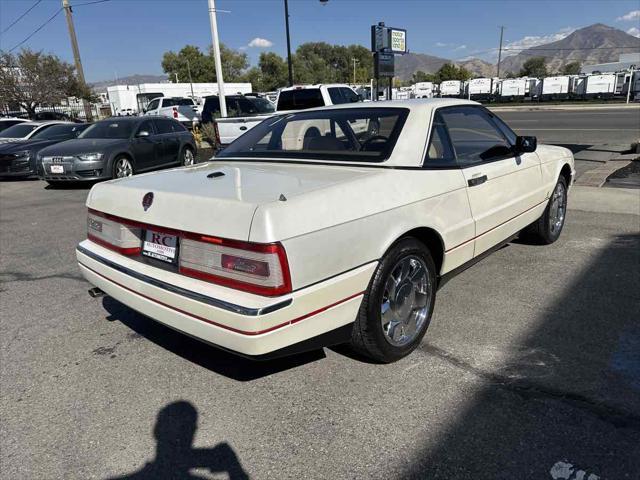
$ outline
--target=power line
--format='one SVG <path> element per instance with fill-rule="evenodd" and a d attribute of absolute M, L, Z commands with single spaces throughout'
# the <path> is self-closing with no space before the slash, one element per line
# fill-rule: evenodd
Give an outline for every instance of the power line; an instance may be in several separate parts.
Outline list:
<path fill-rule="evenodd" d="M 34 4 L 15 20 L 0 33 L 0 34 L 4 34 L 5 33 L 12 27 L 17 23 L 24 17 L 40 3 L 43 1 L 41 0 L 37 0 Z"/>
<path fill-rule="evenodd" d="M 26 42 L 31 38 L 49 23 L 55 19 L 60 13 L 62 10 L 62 8 L 59 8 L 50 18 L 41 25 L 34 31 L 22 41 L 9 50 L 9 52 L 11 52 Z"/>
<path fill-rule="evenodd" d="M 111 0 L 96 0 L 87 2 L 84 3 L 74 4 L 73 7 L 76 7 L 89 5 L 103 3 L 110 1 Z"/>

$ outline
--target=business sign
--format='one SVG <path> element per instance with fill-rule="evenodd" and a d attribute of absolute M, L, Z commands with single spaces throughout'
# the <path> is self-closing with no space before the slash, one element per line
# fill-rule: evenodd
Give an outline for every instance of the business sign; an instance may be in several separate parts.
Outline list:
<path fill-rule="evenodd" d="M 406 43 L 406 30 L 402 29 L 389 28 L 389 37 L 390 49 L 392 53 L 399 54 L 403 54 L 407 52 Z"/>
<path fill-rule="evenodd" d="M 374 55 L 374 75 L 376 78 L 389 77 L 394 77 L 395 72 L 395 68 L 394 55 L 391 53 L 380 52 L 376 52 Z"/>
<path fill-rule="evenodd" d="M 376 52 L 385 51 L 389 49 L 389 35 L 388 28 L 383 25 L 377 24 L 379 25 L 371 25 L 371 51 Z"/>

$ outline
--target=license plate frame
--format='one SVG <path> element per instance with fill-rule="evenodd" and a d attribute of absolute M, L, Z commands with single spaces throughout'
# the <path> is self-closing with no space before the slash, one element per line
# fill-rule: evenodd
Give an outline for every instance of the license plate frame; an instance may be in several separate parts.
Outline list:
<path fill-rule="evenodd" d="M 141 254 L 146 257 L 151 258 L 169 264 L 177 265 L 179 254 L 179 245 L 178 236 L 153 229 L 148 229 L 143 231 L 142 239 Z"/>

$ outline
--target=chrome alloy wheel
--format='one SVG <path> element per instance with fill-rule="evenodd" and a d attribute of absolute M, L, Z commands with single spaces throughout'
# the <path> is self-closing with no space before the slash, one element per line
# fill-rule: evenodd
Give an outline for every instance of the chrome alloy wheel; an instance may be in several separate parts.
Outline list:
<path fill-rule="evenodd" d="M 116 178 L 121 178 L 128 177 L 132 176 L 133 172 L 132 166 L 130 162 L 127 158 L 121 158 L 116 161 L 115 170 L 115 174 Z"/>
<path fill-rule="evenodd" d="M 193 152 L 189 149 L 185 149 L 183 156 L 183 165 L 185 166 L 189 166 L 194 164 L 195 162 L 195 158 Z"/>
<path fill-rule="evenodd" d="M 562 229 L 565 218 L 566 208 L 566 190 L 563 183 L 559 182 L 556 186 L 552 195 L 549 216 L 549 227 L 552 234 L 557 235 L 560 231 Z"/>
<path fill-rule="evenodd" d="M 412 255 L 403 258 L 393 267 L 385 283 L 381 304 L 381 324 L 385 338 L 392 346 L 404 346 L 413 341 L 422 329 L 426 320 L 433 290 L 425 262 L 418 256 Z"/>

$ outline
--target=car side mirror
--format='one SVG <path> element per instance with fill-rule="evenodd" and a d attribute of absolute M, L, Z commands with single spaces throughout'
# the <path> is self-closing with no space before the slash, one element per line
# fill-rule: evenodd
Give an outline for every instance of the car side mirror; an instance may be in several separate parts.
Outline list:
<path fill-rule="evenodd" d="M 140 138 L 144 137 L 148 137 L 150 136 L 150 132 L 145 130 L 140 130 L 136 136 Z"/>
<path fill-rule="evenodd" d="M 516 139 L 515 149 L 517 153 L 528 153 L 535 152 L 537 148 L 537 138 L 534 136 L 518 136 Z"/>

